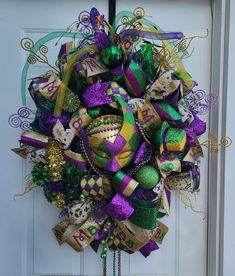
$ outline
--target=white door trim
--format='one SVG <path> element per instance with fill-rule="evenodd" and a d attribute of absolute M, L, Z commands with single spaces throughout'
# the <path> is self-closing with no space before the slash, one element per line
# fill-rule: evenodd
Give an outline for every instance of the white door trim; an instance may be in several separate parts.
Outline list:
<path fill-rule="evenodd" d="M 213 107 L 210 113 L 210 132 L 213 132 L 219 139 L 226 136 L 226 112 L 227 108 L 228 60 L 229 34 L 229 22 L 230 0 L 212 0 L 213 29 L 212 42 L 211 91 L 219 96 L 219 103 L 217 106 Z M 208 259 L 207 276 L 223 276 L 223 239 L 224 217 L 224 201 L 225 179 L 225 152 L 222 148 L 217 155 L 209 153 L 209 168 L 208 181 L 209 185 L 208 190 L 208 218 L 207 257 Z"/>

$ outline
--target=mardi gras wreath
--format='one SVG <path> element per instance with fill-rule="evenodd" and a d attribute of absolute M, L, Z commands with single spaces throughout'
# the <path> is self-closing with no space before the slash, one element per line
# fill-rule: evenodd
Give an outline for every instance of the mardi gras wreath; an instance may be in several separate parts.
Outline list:
<path fill-rule="evenodd" d="M 183 66 L 182 60 L 190 55 L 187 49 L 193 38 L 185 38 L 181 32 L 164 32 L 156 25 L 144 18 L 144 11 L 139 8 L 133 12 L 120 12 L 111 26 L 95 7 L 89 12 L 82 12 L 78 20 L 69 27 L 66 32 L 54 32 L 35 43 L 27 38 L 22 40 L 22 47 L 30 52 L 22 76 L 23 101 L 25 104 L 25 91 L 27 66 L 37 61 L 45 63 L 52 68 L 44 74 L 33 78 L 29 85 L 29 92 L 36 106 L 33 120 L 29 122 L 32 111 L 25 107 L 19 109 L 17 116 L 18 123 L 24 131 L 20 138 L 20 148 L 13 150 L 34 164 L 26 187 L 29 191 L 35 186 L 41 186 L 47 200 L 62 209 L 61 214 L 64 218 L 52 229 L 59 244 L 66 243 L 79 252 L 90 245 L 96 252 L 101 244 L 102 249 L 101 256 L 105 263 L 107 250 L 132 253 L 139 251 L 146 257 L 160 245 L 169 228 L 161 222 L 162 216 L 169 215 L 171 191 L 177 191 L 187 206 L 191 204 L 186 195 L 191 194 L 199 189 L 199 160 L 203 155 L 198 137 L 206 131 L 206 124 L 197 115 L 204 114 L 215 99 L 212 94 L 205 95 L 204 91 L 195 89 L 197 84 Z M 62 44 L 55 66 L 50 65 L 46 56 L 47 48 L 44 43 L 55 38 L 70 38 L 69 42 Z M 16 119 L 16 114 L 8 120 L 12 125 Z"/>

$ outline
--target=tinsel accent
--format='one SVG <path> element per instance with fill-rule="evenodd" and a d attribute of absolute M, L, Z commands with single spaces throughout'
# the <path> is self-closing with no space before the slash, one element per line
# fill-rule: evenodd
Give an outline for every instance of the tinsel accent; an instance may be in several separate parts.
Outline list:
<path fill-rule="evenodd" d="M 64 98 L 63 109 L 63 110 L 71 113 L 75 112 L 79 108 L 81 103 L 78 96 L 72 92 L 71 91 L 67 91 Z"/>
<path fill-rule="evenodd" d="M 39 186 L 43 187 L 48 184 L 51 180 L 50 176 L 46 168 L 45 164 L 41 163 L 37 163 L 33 168 L 31 173 L 33 182 L 34 183 Z"/>
<path fill-rule="evenodd" d="M 86 173 L 86 171 L 84 170 L 79 169 L 75 164 L 71 164 L 67 162 L 66 161 L 63 165 L 62 172 L 62 177 L 64 181 L 70 185 L 77 185 L 79 184 L 81 179 Z"/>
<path fill-rule="evenodd" d="M 62 151 L 57 141 L 53 139 L 49 139 L 48 144 L 48 146 L 45 157 L 46 157 L 46 166 L 48 170 L 48 172 L 50 176 L 53 181 L 58 181 L 62 179 L 62 166 L 64 162 Z"/>

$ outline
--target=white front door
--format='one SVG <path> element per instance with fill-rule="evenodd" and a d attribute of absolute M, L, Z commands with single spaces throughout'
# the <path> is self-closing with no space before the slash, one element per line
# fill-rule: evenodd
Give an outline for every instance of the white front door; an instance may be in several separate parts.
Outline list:
<path fill-rule="evenodd" d="M 23 182 L 28 170 L 26 163 L 11 152 L 10 148 L 18 147 L 17 142 L 21 130 L 10 128 L 8 124 L 8 117 L 21 106 L 20 85 L 21 70 L 26 58 L 26 53 L 20 48 L 20 40 L 25 37 L 31 37 L 34 41 L 52 31 L 63 30 L 72 22 L 76 20 L 81 11 L 89 10 L 95 5 L 103 14 L 108 15 L 108 0 L 102 0 L 97 1 L 91 0 L 82 1 L 42 0 L 38 1 L 20 0 L 0 0 L 0 31 L 1 37 L 0 48 L 1 52 L 0 67 L 1 98 L 0 102 L 1 126 L 1 152 L 1 172 L 0 215 L 1 219 L 0 236 L 0 276 L 72 275 L 101 276 L 102 267 L 100 257 L 90 249 L 86 249 L 84 253 L 77 253 L 66 245 L 59 246 L 51 230 L 54 225 L 59 221 L 58 210 L 44 199 L 42 191 L 37 190 L 23 197 L 18 197 L 15 202 L 12 197 L 23 190 Z M 169 226 L 169 231 L 160 249 L 154 252 L 146 259 L 139 253 L 132 255 L 122 254 L 122 275 L 131 276 L 206 276 L 207 224 L 202 215 L 195 213 L 190 209 L 186 209 L 175 194 L 172 198 L 171 215 L 162 221 Z M 139 1 L 117 0 L 117 11 L 126 10 L 132 11 L 137 7 L 142 6 L 145 10 L 146 16 L 166 31 L 181 31 L 188 37 L 205 35 L 209 31 L 208 37 L 203 39 L 195 39 L 191 46 L 196 49 L 190 58 L 185 60 L 186 67 L 195 80 L 199 82 L 199 88 L 209 92 L 210 84 L 211 25 L 212 21 L 210 0 L 181 0 L 177 1 L 167 0 L 151 0 Z M 194 205 L 198 209 L 206 211 L 207 193 L 207 153 L 201 165 L 201 184 L 200 193 Z M 38 75 L 48 69 L 43 64 L 36 64 L 30 68 L 28 78 Z M 48 43 L 49 53 L 49 60 L 53 60 L 59 49 L 53 46 L 57 40 Z M 112 254 L 110 253 L 108 264 L 109 270 L 107 275 L 112 275 Z"/>

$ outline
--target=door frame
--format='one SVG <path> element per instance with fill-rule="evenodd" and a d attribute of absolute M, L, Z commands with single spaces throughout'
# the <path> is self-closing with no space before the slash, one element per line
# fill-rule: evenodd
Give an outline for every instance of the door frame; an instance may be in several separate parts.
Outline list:
<path fill-rule="evenodd" d="M 211 68 L 211 91 L 219 97 L 219 104 L 211 109 L 209 117 L 209 131 L 217 136 L 219 141 L 221 137 L 226 137 L 227 96 L 228 74 L 229 35 L 230 11 L 230 0 L 211 0 L 213 24 L 212 29 L 212 45 Z M 223 243 L 224 221 L 224 205 L 225 183 L 225 152 L 222 148 L 217 155 L 209 153 L 209 164 L 208 181 L 209 185 L 208 190 L 208 215 L 207 238 L 207 276 L 223 276 Z"/>

